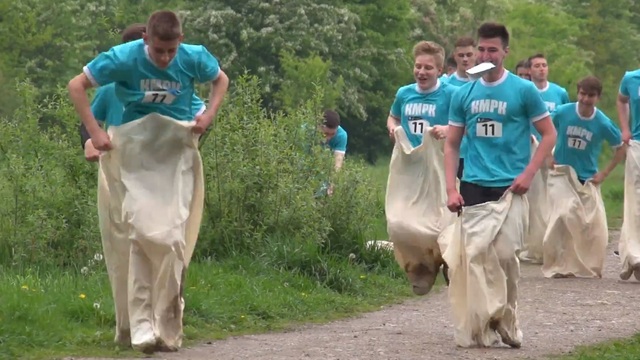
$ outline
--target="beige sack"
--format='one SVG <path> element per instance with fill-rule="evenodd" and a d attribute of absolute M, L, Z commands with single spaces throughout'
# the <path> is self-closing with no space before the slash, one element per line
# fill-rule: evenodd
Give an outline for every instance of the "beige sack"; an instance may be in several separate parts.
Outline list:
<path fill-rule="evenodd" d="M 202 162 L 197 147 L 197 136 L 191 132 L 194 122 L 182 122 L 157 114 L 151 114 L 137 120 L 120 126 L 108 128 L 114 149 L 101 156 L 100 163 L 101 179 L 99 201 L 100 224 L 105 244 L 105 256 L 117 304 L 115 309 L 128 309 L 132 345 L 137 349 L 148 351 L 157 349 L 174 350 L 181 346 L 183 307 L 182 288 L 183 277 L 194 250 L 202 217 L 204 190 Z M 128 281 L 126 297 L 122 293 L 125 286 L 121 283 L 125 277 Z M 124 254 L 128 247 L 129 251 L 128 261 Z M 122 327 L 127 323 L 121 320 Z"/>
<path fill-rule="evenodd" d="M 635 140 L 631 140 L 627 149 L 625 168 L 624 193 L 624 212 L 619 244 L 619 251 L 622 268 L 620 278 L 624 280 L 628 280 L 633 272 L 636 280 L 640 281 L 640 142 Z"/>
<path fill-rule="evenodd" d="M 422 144 L 416 148 L 412 147 L 402 127 L 396 127 L 395 132 L 396 139 L 389 167 L 389 174 L 386 192 L 385 209 L 389 239 L 394 245 L 394 252 L 397 262 L 405 271 L 416 295 L 424 295 L 430 291 L 435 281 L 442 262 L 441 252 L 438 243 L 438 237 L 444 228 L 453 222 L 456 217 L 446 208 L 446 187 L 444 177 L 443 140 L 436 140 L 428 133 L 431 128 L 425 129 Z"/>
<path fill-rule="evenodd" d="M 605 209 L 601 194 L 600 187 L 588 181 L 583 185 L 579 182 L 574 169 L 566 165 L 556 165 L 554 170 L 550 172 L 548 181 L 549 193 L 550 214 L 549 225 L 545 234 L 543 245 L 544 251 L 544 262 L 541 270 L 546 278 L 575 276 L 580 277 L 594 277 L 601 278 L 608 240 L 608 229 Z"/>
<path fill-rule="evenodd" d="M 520 273 L 518 254 L 521 248 L 528 226 L 529 212 L 527 198 L 508 191 L 497 201 L 484 203 L 466 207 L 452 228 L 445 232 L 451 236 L 443 256 L 449 266 L 450 282 L 448 294 L 451 303 L 454 320 L 454 337 L 457 345 L 463 347 L 486 347 L 494 345 L 500 340 L 513 347 L 520 347 L 523 337 L 517 317 L 518 284 Z"/>
<path fill-rule="evenodd" d="M 521 260 L 536 264 L 542 264 L 543 260 L 543 239 L 548 225 L 549 217 L 549 211 L 547 182 L 549 169 L 544 164 L 536 173 L 526 194 L 529 204 L 529 230 L 526 234 L 522 251 L 519 256 Z M 536 138 L 532 135 L 531 150 L 531 158 L 534 155 L 539 144 Z"/>

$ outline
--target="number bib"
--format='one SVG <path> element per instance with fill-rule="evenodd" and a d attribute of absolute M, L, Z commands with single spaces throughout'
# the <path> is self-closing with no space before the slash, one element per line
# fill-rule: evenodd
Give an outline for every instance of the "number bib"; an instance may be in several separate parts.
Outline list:
<path fill-rule="evenodd" d="M 568 147 L 571 148 L 579 150 L 585 150 L 588 143 L 587 141 L 579 138 L 575 138 L 569 137 L 568 140 Z"/>
<path fill-rule="evenodd" d="M 415 135 L 423 135 L 425 129 L 429 126 L 429 122 L 425 120 L 421 119 L 417 119 L 419 120 L 412 120 L 408 122 L 410 132 Z"/>
<path fill-rule="evenodd" d="M 476 137 L 502 137 L 502 123 L 498 122 L 494 120 L 484 119 L 479 119 L 476 126 Z"/>
<path fill-rule="evenodd" d="M 172 104 L 176 97 L 168 91 L 146 91 L 142 100 L 143 103 Z"/>

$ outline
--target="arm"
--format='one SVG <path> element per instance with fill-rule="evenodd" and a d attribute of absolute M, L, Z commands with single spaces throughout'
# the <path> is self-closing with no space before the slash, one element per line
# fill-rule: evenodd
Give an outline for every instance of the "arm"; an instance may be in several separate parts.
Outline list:
<path fill-rule="evenodd" d="M 342 166 L 344 161 L 345 153 L 343 152 L 334 152 L 335 168 L 336 171 L 340 170 Z"/>
<path fill-rule="evenodd" d="M 552 157 L 552 150 L 556 144 L 557 136 L 557 131 L 553 124 L 550 116 L 547 116 L 542 119 L 535 122 L 534 126 L 541 135 L 541 140 L 531 160 L 525 169 L 525 173 L 532 178 L 535 174 L 545 162 L 549 162 L 549 158 Z"/>
<path fill-rule="evenodd" d="M 619 93 L 617 99 L 616 104 L 619 122 L 623 141 L 628 144 L 628 143 L 631 138 L 629 120 L 629 97 Z"/>
<path fill-rule="evenodd" d="M 209 103 L 205 112 L 209 116 L 213 119 L 216 115 L 224 99 L 224 97 L 227 92 L 229 84 L 229 79 L 224 71 L 220 70 L 219 74 L 216 79 L 211 82 L 209 99 Z"/>
<path fill-rule="evenodd" d="M 80 116 L 82 123 L 90 137 L 96 136 L 101 129 L 91 110 L 90 103 L 87 94 L 87 90 L 94 86 L 85 73 L 83 72 L 72 79 L 68 84 L 68 90 L 70 98 L 78 115 Z"/>
<path fill-rule="evenodd" d="M 624 160 L 626 153 L 626 146 L 627 145 L 623 144 L 617 147 L 613 157 L 607 166 L 604 170 L 600 171 L 601 176 L 600 183 L 604 180 L 618 164 Z"/>
<path fill-rule="evenodd" d="M 460 156 L 460 146 L 465 129 L 465 126 L 451 125 L 448 128 L 448 132 L 444 146 L 444 160 L 445 174 L 446 190 L 448 194 L 453 191 L 457 191 L 456 182 Z"/>

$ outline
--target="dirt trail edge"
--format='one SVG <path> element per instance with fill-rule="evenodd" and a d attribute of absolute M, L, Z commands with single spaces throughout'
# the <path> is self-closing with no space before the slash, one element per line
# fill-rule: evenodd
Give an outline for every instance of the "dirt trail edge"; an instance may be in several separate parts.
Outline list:
<path fill-rule="evenodd" d="M 640 331 L 640 321 L 637 316 L 640 309 L 640 284 L 634 280 L 624 282 L 619 279 L 619 259 L 612 254 L 617 247 L 619 232 L 612 230 L 602 279 L 544 279 L 538 265 L 522 264 L 519 297 L 519 316 L 524 336 L 523 346 L 519 349 L 502 348 L 470 349 L 457 348 L 453 340 L 450 309 L 445 287 L 428 295 L 353 318 L 320 325 L 303 326 L 284 332 L 234 337 L 189 348 L 183 348 L 177 353 L 158 353 L 152 358 L 189 360 L 222 359 L 324 359 L 342 360 L 441 359 L 544 359 L 551 355 L 570 352 L 575 346 L 595 343 L 616 338 L 628 337 Z"/>

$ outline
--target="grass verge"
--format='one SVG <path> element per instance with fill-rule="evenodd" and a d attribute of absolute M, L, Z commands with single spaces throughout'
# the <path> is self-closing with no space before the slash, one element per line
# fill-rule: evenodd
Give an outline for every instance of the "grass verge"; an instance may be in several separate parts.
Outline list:
<path fill-rule="evenodd" d="M 233 335 L 283 329 L 299 323 L 322 322 L 377 309 L 382 305 L 392 303 L 411 296 L 410 288 L 399 269 L 392 267 L 367 268 L 341 260 L 333 261 L 326 265 L 330 274 L 325 278 L 340 281 L 339 291 L 333 290 L 324 282 L 302 275 L 270 268 L 250 258 L 238 258 L 219 263 L 194 263 L 188 275 L 186 293 L 185 327 L 186 345 L 206 339 L 218 339 Z M 62 356 L 92 356 L 111 357 L 140 356 L 131 350 L 121 351 L 113 345 L 114 316 L 112 299 L 106 274 L 101 270 L 85 275 L 56 271 L 39 272 L 31 270 L 23 274 L 0 271 L 0 337 L 1 359 L 47 359 Z"/>

